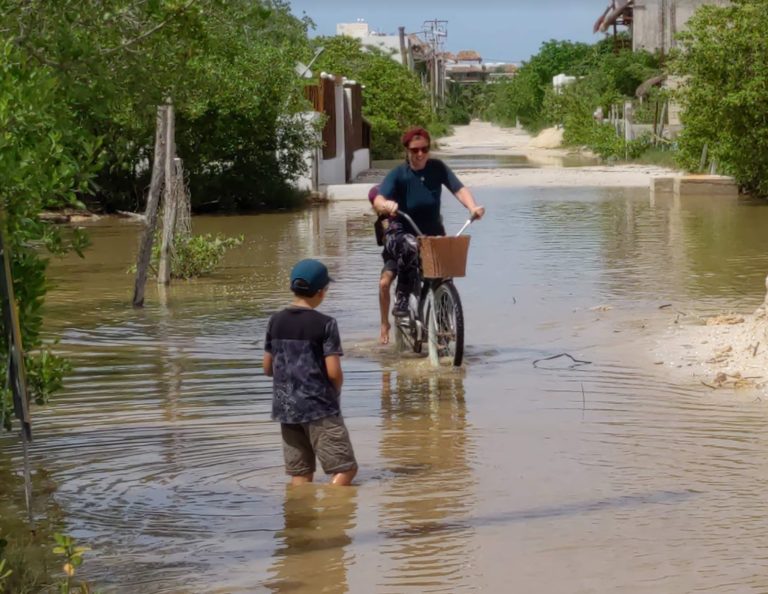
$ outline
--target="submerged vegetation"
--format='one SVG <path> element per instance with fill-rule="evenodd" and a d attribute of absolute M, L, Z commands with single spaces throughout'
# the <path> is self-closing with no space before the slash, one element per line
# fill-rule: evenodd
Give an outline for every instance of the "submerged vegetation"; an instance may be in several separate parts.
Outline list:
<path fill-rule="evenodd" d="M 209 234 L 198 235 L 186 234 L 179 234 L 174 237 L 170 258 L 172 278 L 187 280 L 209 275 L 215 270 L 228 250 L 241 244 L 244 240 L 243 236 L 228 237 L 220 234 L 215 235 Z M 156 272 L 159 266 L 161 247 L 160 236 L 154 241 L 151 259 L 151 269 Z M 134 265 L 129 269 L 130 273 L 136 273 L 136 266 Z"/>

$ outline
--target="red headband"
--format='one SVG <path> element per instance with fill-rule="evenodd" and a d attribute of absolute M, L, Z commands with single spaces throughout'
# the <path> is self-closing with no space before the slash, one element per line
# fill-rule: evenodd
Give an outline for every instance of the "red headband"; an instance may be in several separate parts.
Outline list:
<path fill-rule="evenodd" d="M 421 137 L 425 139 L 429 145 L 431 142 L 431 138 L 429 132 L 425 129 L 421 127 L 412 127 L 407 130 L 402 136 L 401 141 L 404 147 L 408 147 L 411 141 L 416 137 Z"/>

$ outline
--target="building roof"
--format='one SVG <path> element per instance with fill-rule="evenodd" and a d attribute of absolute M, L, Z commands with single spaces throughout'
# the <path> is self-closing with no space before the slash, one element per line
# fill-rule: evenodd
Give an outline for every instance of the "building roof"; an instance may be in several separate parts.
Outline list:
<path fill-rule="evenodd" d="M 518 68 L 515 64 L 507 63 L 496 67 L 495 70 L 496 72 L 513 73 L 517 72 Z"/>
<path fill-rule="evenodd" d="M 451 73 L 474 73 L 485 72 L 485 68 L 480 65 L 468 65 L 450 64 L 446 66 L 446 72 Z"/>
<path fill-rule="evenodd" d="M 635 93 L 636 97 L 644 97 L 650 90 L 654 86 L 659 85 L 665 81 L 667 77 L 666 73 L 649 78 L 638 86 Z"/>
<path fill-rule="evenodd" d="M 600 17 L 598 18 L 593 27 L 593 33 L 604 32 L 612 25 L 623 16 L 630 16 L 632 9 L 633 0 L 611 0 L 611 2 Z"/>
<path fill-rule="evenodd" d="M 456 61 L 473 61 L 482 62 L 482 58 L 479 53 L 474 50 L 461 50 L 456 56 Z"/>

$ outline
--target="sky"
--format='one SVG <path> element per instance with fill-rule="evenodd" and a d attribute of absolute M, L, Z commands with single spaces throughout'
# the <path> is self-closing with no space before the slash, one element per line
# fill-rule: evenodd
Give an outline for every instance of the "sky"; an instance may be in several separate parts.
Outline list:
<path fill-rule="evenodd" d="M 551 39 L 591 42 L 598 42 L 603 35 L 592 33 L 592 26 L 608 4 L 608 0 L 382 0 L 289 0 L 293 13 L 300 17 L 307 14 L 317 26 L 311 35 L 336 35 L 336 23 L 353 22 L 362 17 L 374 30 L 396 34 L 399 26 L 405 26 L 408 33 L 421 31 L 425 20 L 447 20 L 446 50 L 454 53 L 466 49 L 473 49 L 479 52 L 486 62 L 520 62 L 535 54 L 542 43 Z"/>

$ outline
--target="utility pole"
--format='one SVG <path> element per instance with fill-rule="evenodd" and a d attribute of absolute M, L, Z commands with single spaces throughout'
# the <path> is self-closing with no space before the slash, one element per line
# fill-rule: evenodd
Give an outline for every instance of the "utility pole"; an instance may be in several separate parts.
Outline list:
<path fill-rule="evenodd" d="M 401 25 L 398 29 L 399 33 L 399 40 L 402 64 L 410 69 L 408 60 L 408 56 L 406 48 L 405 33 L 405 27 Z"/>
<path fill-rule="evenodd" d="M 423 33 L 425 38 L 431 49 L 430 72 L 430 88 L 432 100 L 432 106 L 435 111 L 443 104 L 444 99 L 443 86 L 441 80 L 444 76 L 444 63 L 441 56 L 444 46 L 444 41 L 447 37 L 447 20 L 434 19 L 423 22 Z"/>

